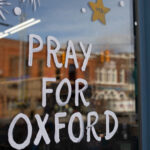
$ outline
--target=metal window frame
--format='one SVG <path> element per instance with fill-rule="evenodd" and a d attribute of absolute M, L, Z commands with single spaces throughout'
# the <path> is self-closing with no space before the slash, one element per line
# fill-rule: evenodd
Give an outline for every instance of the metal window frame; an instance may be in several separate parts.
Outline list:
<path fill-rule="evenodd" d="M 150 100 L 149 96 L 150 90 L 150 66 L 149 62 L 150 54 L 150 37 L 149 39 L 150 33 L 150 15 L 149 17 L 150 11 L 150 0 L 135 0 L 135 11 L 136 9 L 135 18 L 138 23 L 138 25 L 135 30 L 136 30 L 136 55 L 138 67 L 138 110 L 139 110 L 137 114 L 138 114 L 138 119 L 140 123 L 140 127 L 139 136 L 140 140 L 139 144 L 140 150 L 150 150 L 150 107 L 149 109 L 150 104 Z"/>

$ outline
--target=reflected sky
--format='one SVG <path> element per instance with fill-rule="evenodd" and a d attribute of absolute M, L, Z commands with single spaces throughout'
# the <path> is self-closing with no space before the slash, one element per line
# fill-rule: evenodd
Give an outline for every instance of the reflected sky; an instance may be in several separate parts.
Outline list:
<path fill-rule="evenodd" d="M 112 10 L 106 14 L 106 19 L 107 25 L 104 25 L 98 21 L 92 22 L 91 19 L 92 15 L 92 11 L 87 3 L 90 1 L 96 2 L 96 0 L 40 0 L 41 6 L 36 9 L 38 10 L 34 12 L 31 4 L 26 1 L 25 3 L 21 5 L 22 9 L 26 16 L 26 20 L 32 18 L 41 19 L 41 23 L 35 25 L 27 29 L 25 37 L 27 38 L 29 33 L 30 34 L 32 33 L 40 35 L 45 42 L 48 35 L 55 36 L 64 46 L 68 40 L 73 40 L 75 44 L 80 41 L 84 42 L 85 44 L 92 43 L 94 48 L 93 47 L 93 51 L 97 51 L 102 50 L 107 48 L 112 49 L 116 51 L 123 52 L 133 52 L 133 31 L 132 0 L 124 0 L 125 6 L 120 8 L 119 4 L 120 0 L 103 0 L 105 7 L 109 8 Z M 9 11 L 9 14 L 5 14 L 7 21 L 0 20 L 0 22 L 7 23 L 13 25 L 19 24 L 20 17 L 14 15 L 13 10 L 16 6 L 20 6 L 18 0 L 7 0 L 13 4 L 9 6 L 4 7 Z M 8 38 L 19 39 L 19 33 L 17 33 L 6 37 Z M 0 30 L 1 32 L 9 28 L 8 27 L 0 26 Z M 86 8 L 86 13 L 81 13 L 81 8 Z"/>

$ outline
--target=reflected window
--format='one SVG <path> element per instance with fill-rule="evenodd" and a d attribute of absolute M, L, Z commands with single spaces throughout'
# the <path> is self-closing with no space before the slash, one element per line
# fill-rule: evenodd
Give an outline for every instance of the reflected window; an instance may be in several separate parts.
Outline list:
<path fill-rule="evenodd" d="M 103 74 L 104 73 L 100 72 L 100 80 L 102 83 L 103 79 Z"/>
<path fill-rule="evenodd" d="M 76 78 L 76 69 L 74 64 L 70 64 L 69 67 L 69 80 L 74 81 Z"/>
<path fill-rule="evenodd" d="M 31 74 L 31 70 L 28 66 L 28 59 L 26 59 L 26 67 L 25 65 L 26 68 L 25 73 L 26 71 L 26 75 L 30 76 Z"/>
<path fill-rule="evenodd" d="M 86 71 L 85 69 L 84 75 L 86 80 L 89 81 L 89 67 L 87 65 Z"/>
<path fill-rule="evenodd" d="M 9 70 L 10 76 L 15 77 L 17 77 L 19 72 L 18 73 L 19 63 L 19 57 L 18 56 L 17 56 L 10 57 L 10 61 L 9 59 L 10 65 L 10 72 Z"/>
<path fill-rule="evenodd" d="M 125 82 L 125 72 L 126 71 L 122 70 L 120 72 L 120 82 L 123 83 Z"/>
<path fill-rule="evenodd" d="M 43 76 L 43 60 L 41 59 L 39 60 L 38 61 L 38 75 L 39 77 Z"/>
<path fill-rule="evenodd" d="M 112 81 L 113 83 L 117 83 L 117 70 L 115 68 L 112 72 Z"/>
<path fill-rule="evenodd" d="M 59 80 L 60 80 L 60 69 L 58 67 L 56 70 L 56 79 Z"/>

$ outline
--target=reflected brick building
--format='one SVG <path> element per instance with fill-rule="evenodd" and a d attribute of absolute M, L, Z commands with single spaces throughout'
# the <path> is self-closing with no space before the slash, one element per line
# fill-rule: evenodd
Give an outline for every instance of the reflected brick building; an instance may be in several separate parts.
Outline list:
<path fill-rule="evenodd" d="M 82 72 L 80 68 L 81 68 L 84 58 L 83 54 L 78 51 L 76 53 L 79 65 L 79 69 L 75 68 L 73 60 L 69 60 L 69 64 L 67 70 L 63 67 L 60 69 L 56 68 L 52 58 L 51 65 L 50 69 L 46 65 L 47 53 L 46 44 L 41 52 L 34 54 L 33 63 L 32 67 L 27 67 L 28 61 L 28 43 L 25 43 L 13 40 L 5 39 L 0 40 L 0 108 L 1 110 L 0 114 L 0 118 L 11 117 L 20 112 L 20 109 L 24 108 L 23 111 L 30 115 L 34 111 L 42 114 L 44 110 L 42 109 L 41 104 L 41 89 L 42 77 L 56 77 L 57 81 L 53 87 L 57 86 L 57 85 L 61 79 L 66 78 L 70 79 L 73 83 L 76 78 L 83 78 L 87 80 L 90 88 L 91 95 L 86 97 L 90 101 L 92 105 L 96 110 L 97 112 L 102 113 L 107 109 L 120 113 L 131 112 L 135 112 L 135 108 L 134 83 L 133 79 L 134 63 L 134 55 L 126 53 L 114 53 L 111 51 L 103 51 L 99 54 L 92 53 L 88 62 L 88 64 L 85 72 Z M 64 52 L 65 54 L 65 49 L 61 49 L 58 54 L 58 58 L 59 62 L 63 62 Z M 52 103 L 52 109 L 55 109 L 55 103 Z M 68 106 L 65 108 L 69 110 Z"/>

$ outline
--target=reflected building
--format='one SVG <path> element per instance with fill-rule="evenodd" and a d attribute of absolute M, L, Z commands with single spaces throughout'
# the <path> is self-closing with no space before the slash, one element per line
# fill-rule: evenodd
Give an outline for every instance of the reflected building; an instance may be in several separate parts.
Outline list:
<path fill-rule="evenodd" d="M 71 82 L 72 86 L 74 86 L 74 82 L 76 78 L 82 78 L 88 81 L 89 87 L 87 91 L 85 91 L 86 99 L 91 102 L 91 108 L 87 108 L 92 110 L 92 107 L 101 114 L 108 109 L 113 111 L 119 114 L 128 115 L 135 114 L 135 86 L 133 78 L 134 64 L 134 54 L 124 53 L 114 53 L 113 51 L 109 50 L 100 51 L 100 54 L 92 53 L 88 62 L 87 67 L 85 72 L 82 72 L 80 68 L 83 64 L 84 58 L 83 54 L 79 51 L 76 53 L 79 65 L 79 69 L 75 68 L 73 60 L 69 60 L 68 68 L 67 69 L 63 67 L 59 69 L 57 69 L 52 59 L 51 63 L 51 67 L 49 69 L 46 65 L 47 53 L 45 44 L 42 51 L 34 54 L 33 63 L 32 67 L 28 67 L 28 43 L 24 43 L 24 50 L 20 52 L 21 43 L 18 41 L 6 39 L 2 39 L 0 45 L 0 106 L 1 110 L 0 114 L 0 118 L 10 118 L 22 111 L 30 116 L 33 113 L 43 114 L 46 111 L 58 111 L 58 109 L 65 109 L 69 112 L 77 111 L 73 104 L 70 104 L 64 108 L 58 108 L 55 101 L 55 94 L 48 96 L 47 100 L 50 107 L 48 110 L 44 110 L 41 105 L 42 99 L 41 100 L 42 91 L 42 77 L 52 77 L 57 79 L 56 83 L 49 83 L 49 87 L 53 86 L 54 90 L 63 78 L 68 78 Z M 62 48 L 58 54 L 58 61 L 64 64 L 65 58 L 65 50 Z M 64 89 L 62 96 L 65 100 L 65 95 L 68 93 Z M 80 108 L 83 113 L 89 111 Z M 74 93 L 73 91 L 72 98 L 73 102 Z"/>
<path fill-rule="evenodd" d="M 100 63 L 97 62 L 96 71 L 95 69 L 96 74 L 95 87 L 95 91 L 96 91 L 92 101 L 97 109 L 98 112 L 101 113 L 108 109 L 118 114 L 118 116 L 121 116 L 119 121 L 122 122 L 130 123 L 134 121 L 135 117 L 136 108 L 135 103 L 135 89 L 134 76 L 133 78 L 134 72 L 134 54 L 124 53 L 114 53 L 110 51 L 106 50 L 103 52 L 101 52 L 100 57 Z M 126 119 L 124 119 L 124 115 L 126 118 L 130 118 L 130 120 Z M 99 61 L 99 59 L 96 60 Z"/>

